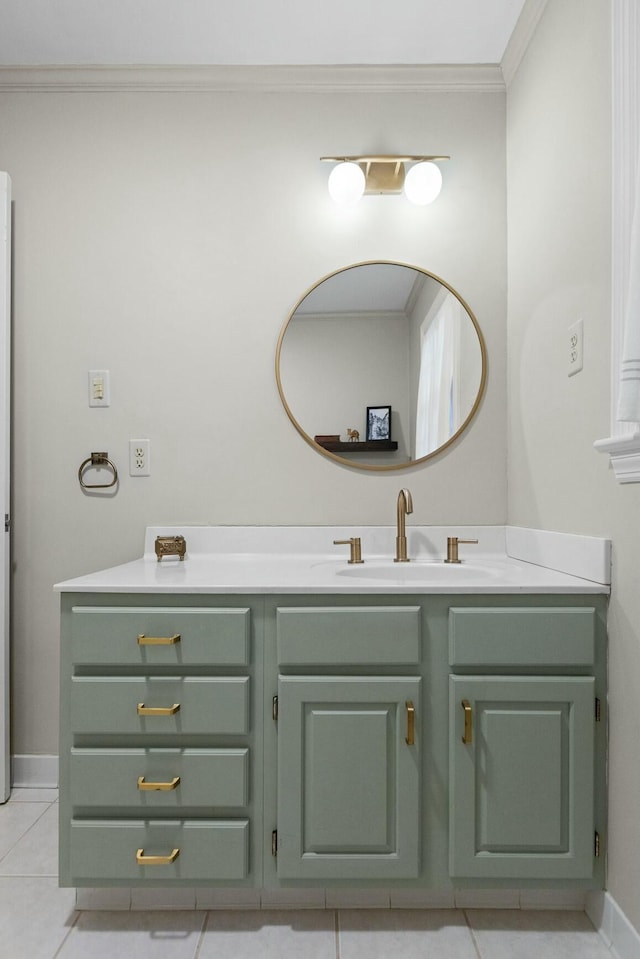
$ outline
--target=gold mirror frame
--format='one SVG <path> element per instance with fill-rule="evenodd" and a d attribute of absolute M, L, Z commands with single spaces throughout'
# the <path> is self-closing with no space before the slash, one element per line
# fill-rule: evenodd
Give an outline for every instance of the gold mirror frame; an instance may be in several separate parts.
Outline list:
<path fill-rule="evenodd" d="M 458 439 L 470 423 L 478 410 L 485 390 L 487 375 L 487 354 L 485 341 L 477 319 L 467 303 L 452 286 L 435 273 L 411 264 L 390 260 L 369 260 L 354 263 L 325 275 L 306 290 L 296 303 L 283 325 L 279 334 L 276 348 L 275 363 L 276 382 L 280 398 L 288 417 L 301 436 L 314 450 L 330 460 L 347 467 L 374 472 L 384 472 L 405 470 L 424 463 L 440 454 Z M 308 434 L 295 417 L 285 397 L 281 373 L 281 357 L 283 344 L 286 333 L 298 309 L 309 294 L 327 280 L 354 268 L 375 265 L 392 265 L 414 270 L 438 282 L 455 297 L 464 309 L 471 321 L 477 335 L 481 354 L 481 377 L 476 398 L 469 413 L 455 432 L 443 443 L 434 450 L 419 458 L 396 464 L 379 465 L 368 463 L 359 463 L 326 449 L 320 445 Z"/>

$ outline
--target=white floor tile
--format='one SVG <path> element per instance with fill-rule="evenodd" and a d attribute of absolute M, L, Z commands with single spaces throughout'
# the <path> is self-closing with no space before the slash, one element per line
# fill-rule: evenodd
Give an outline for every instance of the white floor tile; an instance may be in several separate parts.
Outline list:
<path fill-rule="evenodd" d="M 514 910 L 496 911 L 470 910 L 467 914 L 482 959 L 611 959 L 611 955 L 584 913 L 564 911 L 520 911 Z"/>
<path fill-rule="evenodd" d="M 395 890 L 390 890 L 390 905 L 392 909 L 402 908 L 407 909 L 455 909 L 455 894 L 453 890 L 407 889 Z"/>
<path fill-rule="evenodd" d="M 331 912 L 306 910 L 293 912 L 276 911 L 256 912 L 211 912 L 209 916 L 198 959 L 300 959 L 336 959 L 335 913 Z"/>
<path fill-rule="evenodd" d="M 9 802 L 23 802 L 50 803 L 58 801 L 58 790 L 50 788 L 18 787 L 11 790 Z"/>
<path fill-rule="evenodd" d="M 58 889 L 56 879 L 46 878 L 0 878 L 0 954 L 11 959 L 52 959 L 61 944 L 69 933 L 78 915 L 74 910 L 75 893 L 74 889 Z"/>
<path fill-rule="evenodd" d="M 207 910 L 216 909 L 238 909 L 259 910 L 261 906 L 261 895 L 259 889 L 240 887 L 233 888 L 215 887 L 196 888 L 196 909 L 203 909 Z"/>
<path fill-rule="evenodd" d="M 390 909 L 390 893 L 388 889 L 357 889 L 340 888 L 326 890 L 326 908 L 337 909 Z"/>
<path fill-rule="evenodd" d="M 15 803 L 10 802 L 0 807 L 0 874 L 3 874 L 2 860 L 9 852 L 47 811 L 48 807 L 38 803 Z"/>
<path fill-rule="evenodd" d="M 40 811 L 40 817 L 4 857 L 0 862 L 0 876 L 58 876 L 58 807 L 55 803 L 44 810 L 42 804 L 27 804 L 17 803 L 6 808 L 17 810 L 34 807 Z M 4 815 L 0 812 L 0 824 Z"/>
<path fill-rule="evenodd" d="M 200 938 L 206 913 L 192 911 L 188 912 L 86 912 L 79 913 L 79 918 L 55 959 L 111 959 L 115 956 L 135 957 L 135 959 L 194 959 Z"/>
<path fill-rule="evenodd" d="M 196 909 L 196 887 L 132 887 L 130 891 L 131 895 L 131 910 L 174 909 Z"/>
<path fill-rule="evenodd" d="M 463 913 L 456 910 L 416 910 L 362 911 L 358 910 L 339 912 L 339 959 L 386 959 L 390 956 L 400 956 L 404 959 L 477 959 L 477 953 Z"/>
<path fill-rule="evenodd" d="M 262 889 L 260 900 L 262 909 L 274 909 L 284 911 L 296 909 L 325 909 L 325 890 L 312 888 L 296 889 L 284 889 Z"/>
<path fill-rule="evenodd" d="M 131 889 L 126 887 L 81 887 L 76 890 L 76 908 L 80 910 L 129 910 L 131 906 Z"/>
<path fill-rule="evenodd" d="M 455 899 L 456 907 L 460 909 L 494 909 L 499 910 L 520 908 L 520 890 L 500 889 L 458 889 L 455 893 Z"/>

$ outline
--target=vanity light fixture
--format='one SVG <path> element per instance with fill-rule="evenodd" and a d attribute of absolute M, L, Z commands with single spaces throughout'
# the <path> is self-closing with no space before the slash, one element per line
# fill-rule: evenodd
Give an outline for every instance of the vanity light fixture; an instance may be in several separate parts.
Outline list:
<path fill-rule="evenodd" d="M 322 161 L 336 163 L 329 176 L 328 187 L 332 199 L 337 203 L 345 205 L 356 203 L 363 195 L 391 195 L 403 193 L 409 201 L 417 205 L 428 205 L 436 199 L 442 187 L 442 175 L 438 163 L 451 158 L 449 156 L 395 155 L 321 157 Z"/>

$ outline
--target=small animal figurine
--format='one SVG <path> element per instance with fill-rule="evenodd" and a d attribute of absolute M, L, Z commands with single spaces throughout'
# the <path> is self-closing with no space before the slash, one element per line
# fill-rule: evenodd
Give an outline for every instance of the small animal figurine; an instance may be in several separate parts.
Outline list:
<path fill-rule="evenodd" d="M 349 442 L 355 442 L 359 441 L 359 432 L 357 429 L 353 429 L 347 428 L 347 434 Z"/>

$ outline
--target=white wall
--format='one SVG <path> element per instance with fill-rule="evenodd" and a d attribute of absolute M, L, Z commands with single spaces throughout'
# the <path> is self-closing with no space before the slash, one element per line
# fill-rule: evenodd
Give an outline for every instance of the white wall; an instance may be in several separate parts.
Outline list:
<path fill-rule="evenodd" d="M 608 890 L 636 928 L 640 928 L 640 816 L 640 741 L 637 705 L 640 698 L 640 486 L 619 487 L 603 456 L 592 449 L 594 440 L 609 436 L 611 143 L 610 3 L 605 0 L 549 0 L 533 41 L 508 92 L 509 380 L 509 420 L 508 441 L 509 523 L 612 537 L 614 565 L 609 627 L 610 688 L 609 697 L 610 744 L 608 874 Z M 580 316 L 584 321 L 584 372 L 567 377 L 567 327 Z"/>
<path fill-rule="evenodd" d="M 368 406 L 388 405 L 392 407 L 391 427 L 393 440 L 399 443 L 396 452 L 368 458 L 377 465 L 405 462 L 411 458 L 410 408 L 415 406 L 415 394 L 409 382 L 410 349 L 408 320 L 405 314 L 311 315 L 297 316 L 287 327 L 280 359 L 280 373 L 284 396 L 295 419 L 310 437 L 320 434 L 336 434 L 347 442 L 347 428 L 358 429 L 361 441 L 366 439 Z"/>
<path fill-rule="evenodd" d="M 58 602 L 51 585 L 62 579 L 133 558 L 141 553 L 145 525 L 167 523 L 240 524 L 393 524 L 398 487 L 412 489 L 415 524 L 504 523 L 506 498 L 505 423 L 505 99 L 503 94 L 242 93 L 0 92 L 0 168 L 12 174 L 15 205 L 13 603 L 13 753 L 57 753 Z M 430 464 L 401 473 L 369 474 L 329 462 L 303 442 L 278 401 L 273 358 L 279 329 L 301 294 L 323 275 L 353 262 L 379 258 L 399 260 L 424 267 L 449 281 L 470 305 L 488 339 L 489 385 L 478 415 L 465 436 Z M 346 216 L 332 205 L 326 192 L 327 165 L 318 161 L 323 154 L 363 152 L 450 153 L 441 196 L 431 208 L 415 208 L 398 198 L 368 198 Z M 82 495 L 75 475 L 80 463 L 93 450 L 106 450 L 120 469 L 121 485 L 115 497 Z M 110 409 L 87 408 L 87 370 L 110 369 L 112 402 Z M 128 439 L 150 438 L 152 477 L 128 478 Z"/>

